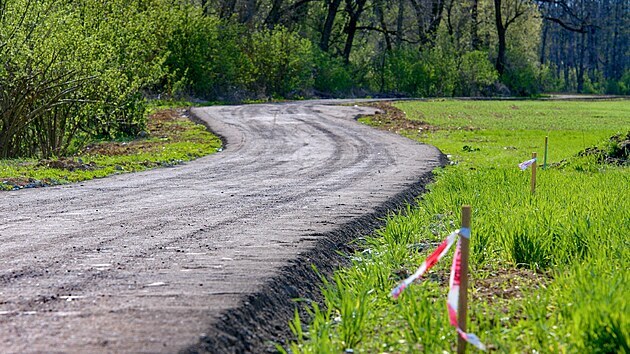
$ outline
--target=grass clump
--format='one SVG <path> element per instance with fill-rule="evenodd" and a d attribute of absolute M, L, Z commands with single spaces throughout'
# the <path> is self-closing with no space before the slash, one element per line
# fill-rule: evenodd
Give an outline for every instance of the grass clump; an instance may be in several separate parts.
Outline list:
<path fill-rule="evenodd" d="M 113 141 L 94 141 L 79 150 L 72 157 L 42 160 L 34 159 L 22 159 L 0 160 L 0 190 L 13 190 L 48 186 L 83 181 L 115 174 L 141 171 L 157 167 L 169 167 L 216 152 L 221 146 L 221 140 L 206 130 L 205 126 L 194 123 L 188 119 L 184 109 L 169 109 L 162 107 L 154 109 L 147 122 L 147 131 L 135 139 L 121 139 Z"/>
<path fill-rule="evenodd" d="M 442 238 L 459 226 L 461 204 L 473 205 L 473 236 L 471 240 L 471 303 L 469 307 L 469 331 L 478 334 L 493 352 L 629 352 L 630 307 L 626 298 L 630 290 L 630 245 L 627 240 L 630 228 L 630 174 L 626 164 L 607 163 L 596 155 L 578 153 L 591 146 L 610 151 L 610 136 L 624 136 L 630 129 L 630 114 L 626 101 L 566 102 L 519 101 L 515 102 L 435 101 L 397 103 L 395 107 L 407 113 L 409 121 L 398 124 L 399 118 L 382 115 L 362 119 L 366 123 L 385 128 L 436 146 L 451 157 L 452 165 L 436 172 L 436 178 L 418 205 L 388 219 L 387 225 L 365 241 L 363 251 L 352 256 L 352 267 L 340 269 L 324 288 L 325 310 L 312 311 L 312 323 L 291 347 L 293 352 L 448 352 L 455 350 L 456 334 L 449 324 L 445 308 L 450 259 L 443 260 L 420 282 L 413 285 L 396 302 L 388 296 L 391 289 L 417 267 Z M 541 163 L 545 135 L 550 141 L 548 169 L 539 169 L 536 195 L 531 196 L 529 185 L 530 172 L 521 172 L 516 165 L 538 151 Z M 354 316 L 341 315 L 352 307 Z M 356 340 L 348 341 L 348 327 Z"/>

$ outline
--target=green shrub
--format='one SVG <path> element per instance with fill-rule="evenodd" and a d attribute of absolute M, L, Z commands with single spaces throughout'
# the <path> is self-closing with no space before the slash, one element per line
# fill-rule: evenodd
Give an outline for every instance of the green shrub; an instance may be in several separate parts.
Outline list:
<path fill-rule="evenodd" d="M 500 80 L 511 90 L 513 95 L 518 96 L 532 96 L 538 94 L 540 91 L 540 87 L 538 78 L 540 77 L 540 68 L 526 56 L 515 50 L 507 52 L 508 63 L 506 70 Z"/>
<path fill-rule="evenodd" d="M 539 83 L 542 92 L 558 92 L 563 90 L 564 84 L 562 76 L 556 77 L 554 70 L 556 70 L 555 66 L 551 65 L 541 65 L 539 73 Z"/>
<path fill-rule="evenodd" d="M 387 62 L 385 69 L 386 85 L 383 90 L 417 96 L 452 96 L 455 90 L 457 78 L 457 67 L 455 59 L 449 52 L 438 48 L 434 48 L 420 53 L 413 49 L 405 49 L 394 51 Z"/>
<path fill-rule="evenodd" d="M 408 49 L 400 49 L 398 50 L 394 50 L 388 57 L 384 70 L 385 84 L 384 91 L 389 91 L 399 93 L 412 94 L 416 92 L 419 83 L 413 75 L 414 66 L 420 59 L 419 54 L 416 50 Z"/>
<path fill-rule="evenodd" d="M 271 30 L 266 30 L 254 33 L 245 40 L 243 49 L 252 65 L 248 74 L 251 79 L 250 87 L 253 92 L 269 97 L 274 96 L 287 97 L 298 96 L 309 90 L 314 83 L 313 76 L 314 58 L 311 42 L 281 26 Z"/>
<path fill-rule="evenodd" d="M 385 82 L 384 91 L 416 96 L 469 96 L 480 95 L 485 87 L 494 83 L 497 79 L 497 75 L 485 52 L 481 51 L 468 52 L 459 54 L 449 49 L 435 48 L 421 52 L 414 49 L 394 50 L 386 61 L 384 78 Z"/>
<path fill-rule="evenodd" d="M 318 51 L 316 54 L 315 66 L 314 89 L 319 92 L 331 94 L 334 96 L 347 94 L 351 91 L 355 84 L 350 73 L 340 58 L 335 58 L 324 52 Z"/>
<path fill-rule="evenodd" d="M 77 135 L 108 137 L 133 136 L 144 129 L 145 111 L 143 91 L 156 85 L 166 74 L 164 68 L 165 52 L 162 37 L 170 32 L 168 4 L 167 0 L 149 0 L 137 2 L 114 0 L 105 3 L 91 0 L 67 1 L 39 1 L 13 0 L 5 3 L 0 9 L 0 54 L 4 60 L 0 67 L 0 84 L 4 93 L 0 100 L 0 157 L 64 155 Z"/>
<path fill-rule="evenodd" d="M 174 30 L 167 43 L 167 48 L 169 53 L 166 64 L 174 78 L 166 83 L 170 95 L 179 95 L 177 88 L 183 86 L 182 89 L 195 96 L 210 99 L 230 99 L 238 88 L 243 88 L 252 80 L 245 74 L 251 70 L 251 63 L 240 48 L 239 40 L 244 34 L 245 29 L 239 26 L 222 21 L 213 16 L 206 16 L 199 7 L 187 6 L 180 10 L 181 16 L 174 18 Z"/>
<path fill-rule="evenodd" d="M 479 96 L 485 87 L 492 85 L 497 80 L 498 75 L 493 65 L 488 58 L 488 53 L 481 51 L 471 51 L 463 54 L 459 62 L 459 76 L 456 85 L 455 95 L 460 96 Z"/>
<path fill-rule="evenodd" d="M 609 80 L 607 85 L 606 92 L 607 94 L 622 95 L 630 95 L 630 70 L 626 70 L 623 76 L 618 80 Z"/>

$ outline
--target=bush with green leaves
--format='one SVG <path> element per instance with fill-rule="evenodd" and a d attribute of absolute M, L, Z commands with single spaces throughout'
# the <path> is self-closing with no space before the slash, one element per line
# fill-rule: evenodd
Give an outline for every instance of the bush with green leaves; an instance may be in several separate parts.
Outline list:
<path fill-rule="evenodd" d="M 508 57 L 508 65 L 504 73 L 501 78 L 502 82 L 509 87 L 513 95 L 522 96 L 530 96 L 538 94 L 540 90 L 539 78 L 541 74 L 539 64 L 523 55 L 520 51 L 509 51 L 507 55 Z"/>
<path fill-rule="evenodd" d="M 355 85 L 355 83 L 349 70 L 341 58 L 336 58 L 325 52 L 317 51 L 315 57 L 315 66 L 314 89 L 319 93 L 329 94 L 333 96 L 342 96 L 351 92 Z"/>
<path fill-rule="evenodd" d="M 384 88 L 383 86 L 384 91 L 409 94 L 416 91 L 418 83 L 414 74 L 414 68 L 419 59 L 419 54 L 414 49 L 399 49 L 391 52 L 386 61 L 384 70 L 387 73 L 383 75 L 386 78 Z"/>
<path fill-rule="evenodd" d="M 251 79 L 250 87 L 252 91 L 261 95 L 270 96 L 288 97 L 299 96 L 310 90 L 313 85 L 314 56 L 311 42 L 305 39 L 283 27 L 278 27 L 272 30 L 265 30 L 253 33 L 250 37 L 245 39 L 243 49 L 252 65 L 248 74 Z"/>
<path fill-rule="evenodd" d="M 428 97 L 457 95 L 462 96 L 481 95 L 486 87 L 496 82 L 497 74 L 486 53 L 482 51 L 475 51 L 459 53 L 445 46 L 420 52 L 413 49 L 404 49 L 392 51 L 386 62 L 384 75 L 385 79 L 384 91 L 415 96 L 424 96 Z"/>
<path fill-rule="evenodd" d="M 204 14 L 201 8 L 194 6 L 182 6 L 180 17 L 173 18 L 174 30 L 167 40 L 168 57 L 165 63 L 172 75 L 165 85 L 166 91 L 173 96 L 183 92 L 209 99 L 229 99 L 252 81 L 246 74 L 251 71 L 251 63 L 241 49 L 240 40 L 246 33 L 246 29 L 241 26 L 223 21 L 214 16 Z"/>
<path fill-rule="evenodd" d="M 480 96 L 485 88 L 496 82 L 498 75 L 493 65 L 488 58 L 488 53 L 481 51 L 471 51 L 463 54 L 458 61 L 458 70 L 459 76 L 456 82 L 456 87 L 453 93 L 457 96 Z"/>
<path fill-rule="evenodd" d="M 82 92 L 91 101 L 86 110 L 84 130 L 88 134 L 107 138 L 111 137 L 132 136 L 144 129 L 145 104 L 142 92 L 155 86 L 167 73 L 163 64 L 166 59 L 166 46 L 162 38 L 169 36 L 172 31 L 171 24 L 174 14 L 167 10 L 168 2 L 164 0 L 148 0 L 136 2 L 117 0 L 102 3 L 88 0 L 67 4 L 74 10 L 70 12 L 78 25 L 74 28 L 65 28 L 67 37 L 73 37 L 72 33 L 83 33 L 82 42 L 77 49 L 82 51 L 78 65 L 82 65 L 94 77 L 95 83 Z"/>
<path fill-rule="evenodd" d="M 630 70 L 626 70 L 622 77 L 618 80 L 609 80 L 607 84 L 606 91 L 607 94 L 620 95 L 630 95 Z"/>
<path fill-rule="evenodd" d="M 166 73 L 164 63 L 166 50 L 162 38 L 171 32 L 168 2 L 164 0 L 149 0 L 134 2 L 115 0 L 104 3 L 92 0 L 56 1 L 11 0 L 0 3 L 0 85 L 2 93 L 0 100 L 0 157 L 39 156 L 46 157 L 64 155 L 81 137 L 102 137 L 107 138 L 134 135 L 144 129 L 145 113 L 145 100 L 141 92 L 155 86 Z"/>
<path fill-rule="evenodd" d="M 4 158 L 32 154 L 36 151 L 44 137 L 59 142 L 64 137 L 51 136 L 58 131 L 51 122 L 72 97 L 81 85 L 80 72 L 62 60 L 67 50 L 64 42 L 58 41 L 56 29 L 50 24 L 61 18 L 52 2 L 10 1 L 2 4 L 0 8 L 0 47 L 2 62 L 0 66 L 0 86 L 2 93 L 0 100 L 1 119 L 0 124 L 0 156 Z M 34 128 L 38 126 L 46 129 L 52 125 L 52 130 L 42 135 Z"/>

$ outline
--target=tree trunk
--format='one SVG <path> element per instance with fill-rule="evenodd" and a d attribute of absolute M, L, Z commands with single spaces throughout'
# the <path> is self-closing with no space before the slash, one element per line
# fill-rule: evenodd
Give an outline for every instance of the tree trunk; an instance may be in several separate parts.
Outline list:
<path fill-rule="evenodd" d="M 425 16 L 426 18 L 425 9 L 418 2 L 418 0 L 410 0 L 415 11 L 418 29 L 418 34 L 421 45 L 433 45 L 435 40 L 435 36 L 441 22 L 444 5 L 444 0 L 431 0 L 431 11 L 428 26 L 425 26 Z"/>
<path fill-rule="evenodd" d="M 586 33 L 580 33 L 579 57 L 579 61 L 577 69 L 577 92 L 582 93 L 584 89 L 584 60 L 586 50 L 585 45 L 585 39 Z"/>
<path fill-rule="evenodd" d="M 495 10 L 495 22 L 497 31 L 498 39 L 498 49 L 496 62 L 495 67 L 500 77 L 504 73 L 505 69 L 506 55 L 506 29 L 504 26 L 502 18 L 501 7 L 502 0 L 494 0 Z"/>
<path fill-rule="evenodd" d="M 344 62 L 347 64 L 349 63 L 349 59 L 351 52 L 355 35 L 356 33 L 356 29 L 358 21 L 355 16 L 351 16 L 346 30 L 347 32 L 347 36 L 344 48 L 343 55 Z"/>
<path fill-rule="evenodd" d="M 587 65 L 589 76 L 593 83 L 597 78 L 597 74 L 599 70 L 599 54 L 597 50 L 598 46 L 597 41 L 598 41 L 597 34 L 595 27 L 591 27 L 588 33 L 587 41 L 588 45 L 588 65 Z"/>
<path fill-rule="evenodd" d="M 621 70 L 623 63 L 618 55 L 619 52 L 618 47 L 619 49 L 620 28 L 621 18 L 620 14 L 621 12 L 619 6 L 622 3 L 618 1 L 615 7 L 615 20 L 612 38 L 611 54 L 610 55 L 611 60 L 610 77 L 617 79 L 621 76 Z"/>
<path fill-rule="evenodd" d="M 447 8 L 447 27 L 449 35 L 451 39 L 451 41 L 455 41 L 455 43 L 459 43 L 458 37 L 456 40 L 454 37 L 455 30 L 452 21 L 452 13 L 454 2 L 454 0 L 450 0 L 448 5 Z"/>
<path fill-rule="evenodd" d="M 348 24 L 346 28 L 347 36 L 345 46 L 344 45 L 343 58 L 345 63 L 348 64 L 353 45 L 354 39 L 357 29 L 358 21 L 363 11 L 366 0 L 356 0 L 356 9 L 353 7 L 352 0 L 346 0 L 347 10 L 350 16 Z"/>
<path fill-rule="evenodd" d="M 396 34 L 396 41 L 395 43 L 397 48 L 400 48 L 402 43 L 404 26 L 404 1 L 406 0 L 399 0 L 398 5 L 397 21 Z"/>
<path fill-rule="evenodd" d="M 320 43 L 320 49 L 325 52 L 328 52 L 329 48 L 329 44 L 335 19 L 341 2 L 341 0 L 330 0 L 328 3 L 328 11 L 322 32 Z"/>
<path fill-rule="evenodd" d="M 236 0 L 222 0 L 219 13 L 219 17 L 223 19 L 228 19 L 232 17 L 232 16 L 235 12 L 236 4 Z"/>
<path fill-rule="evenodd" d="M 239 22 L 245 24 L 249 24 L 253 21 L 256 14 L 257 8 L 257 0 L 246 0 L 245 2 L 245 6 L 241 7 Z"/>
<path fill-rule="evenodd" d="M 433 0 L 432 3 L 431 15 L 432 15 L 430 24 L 428 29 L 426 32 L 426 36 L 427 42 L 432 44 L 435 42 L 436 34 L 441 22 L 443 13 L 444 5 L 444 0 Z"/>
<path fill-rule="evenodd" d="M 385 18 L 384 16 L 383 1 L 381 0 L 382 1 L 375 2 L 374 7 L 375 5 L 375 11 L 380 23 L 381 27 L 383 31 L 384 38 L 386 45 L 386 49 L 389 53 L 392 49 L 392 43 Z"/>
<path fill-rule="evenodd" d="M 545 23 L 543 23 L 543 30 L 541 38 L 540 55 L 540 64 L 545 64 L 546 59 L 547 41 L 549 26 Z"/>
<path fill-rule="evenodd" d="M 564 35 L 562 36 L 566 44 L 563 48 L 562 53 L 562 58 L 565 58 L 564 66 L 565 84 L 565 91 L 569 92 L 570 91 L 576 90 L 576 84 L 573 80 L 571 69 L 577 67 L 576 61 L 577 55 L 576 50 L 577 44 L 576 37 L 576 33 L 572 32 L 569 33 L 563 32 Z M 577 76 L 574 78 L 577 79 Z"/>
<path fill-rule="evenodd" d="M 473 50 L 481 50 L 481 44 L 480 39 L 478 33 L 478 0 L 473 0 L 471 8 L 471 45 Z"/>
<path fill-rule="evenodd" d="M 283 0 L 273 0 L 271 9 L 268 15 L 265 20 L 265 26 L 270 29 L 272 29 L 279 23 L 281 16 L 281 9 L 283 4 Z"/>
<path fill-rule="evenodd" d="M 506 33 L 504 29 L 498 29 L 498 49 L 496 62 L 495 67 L 500 77 L 505 72 L 506 58 Z"/>
<path fill-rule="evenodd" d="M 564 63 L 563 66 L 564 64 L 563 70 L 564 68 L 564 76 L 565 86 L 564 90 L 567 91 L 567 92 L 572 90 L 572 87 L 570 77 L 570 68 L 569 63 Z M 562 56 L 565 57 L 566 59 L 566 56 Z"/>

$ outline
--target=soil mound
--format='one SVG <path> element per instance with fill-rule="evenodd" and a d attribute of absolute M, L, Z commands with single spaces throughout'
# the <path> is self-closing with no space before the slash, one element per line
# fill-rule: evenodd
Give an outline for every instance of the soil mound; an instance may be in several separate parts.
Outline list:
<path fill-rule="evenodd" d="M 605 164 L 609 164 L 621 166 L 624 165 L 629 165 L 630 149 L 630 130 L 625 134 L 616 134 L 609 138 L 608 142 L 601 147 L 590 147 L 578 153 L 578 156 L 596 156 L 598 163 Z"/>

